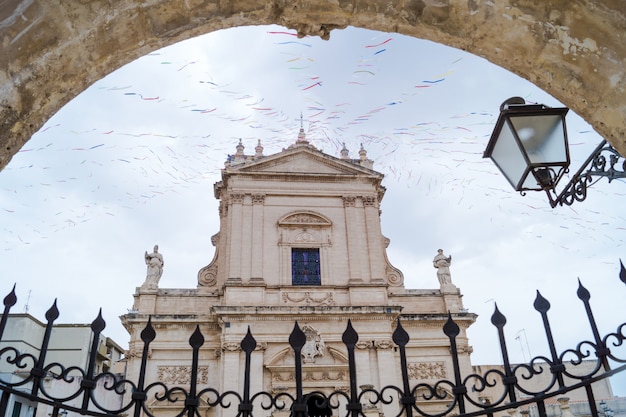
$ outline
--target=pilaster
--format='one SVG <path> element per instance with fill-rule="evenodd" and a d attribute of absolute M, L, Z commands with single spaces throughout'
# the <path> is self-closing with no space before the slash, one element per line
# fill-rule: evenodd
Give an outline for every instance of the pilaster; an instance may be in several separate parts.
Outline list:
<path fill-rule="evenodd" d="M 393 349 L 393 343 L 388 340 L 375 340 L 374 344 L 378 361 L 379 389 L 388 385 L 398 385 L 398 379 L 396 376 L 396 369 L 398 365 Z M 397 415 L 398 412 L 397 405 L 392 402 L 391 404 L 382 404 L 382 410 L 384 415 L 389 416 Z"/>
<path fill-rule="evenodd" d="M 263 251 L 264 247 L 263 243 L 264 223 L 264 212 L 265 194 L 254 194 L 251 196 L 252 208 L 252 237 L 251 241 L 252 245 L 251 250 L 252 253 L 251 258 L 251 270 L 250 279 L 251 283 L 264 284 L 263 271 L 263 263 L 264 255 Z"/>
<path fill-rule="evenodd" d="M 246 194 L 243 198 L 242 205 L 242 212 L 240 220 L 241 224 L 241 235 L 240 264 L 241 278 L 244 283 L 248 282 L 251 276 L 253 241 L 253 229 L 254 229 L 252 200 L 250 195 Z"/>
<path fill-rule="evenodd" d="M 234 342 L 224 342 L 222 345 L 222 353 L 223 377 L 222 379 L 223 383 L 222 392 L 231 391 L 240 392 L 243 385 L 240 382 L 240 374 L 244 371 L 240 367 L 240 343 Z"/>
<path fill-rule="evenodd" d="M 241 264 L 242 256 L 243 224 L 242 220 L 243 214 L 243 208 L 244 194 L 229 194 L 229 201 L 230 207 L 229 212 L 231 236 L 230 245 L 230 255 L 229 269 L 227 273 L 227 281 L 241 281 Z"/>
<path fill-rule="evenodd" d="M 359 247 L 357 231 L 358 229 L 357 219 L 355 205 L 356 197 L 351 195 L 343 196 L 344 209 L 345 215 L 346 232 L 348 252 L 349 284 L 358 284 L 363 282 L 360 269 L 359 262 L 361 261 Z"/>
<path fill-rule="evenodd" d="M 365 217 L 365 229 L 369 263 L 371 278 L 371 283 L 380 283 L 384 282 L 385 272 L 385 264 L 383 242 L 380 224 L 380 218 L 379 213 L 378 200 L 376 196 L 364 196 L 362 199 L 364 207 Z"/>

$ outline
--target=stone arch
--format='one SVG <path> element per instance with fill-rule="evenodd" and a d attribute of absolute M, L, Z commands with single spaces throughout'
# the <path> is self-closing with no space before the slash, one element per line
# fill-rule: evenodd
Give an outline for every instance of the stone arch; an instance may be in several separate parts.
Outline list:
<path fill-rule="evenodd" d="M 153 0 L 149 1 L 123 0 L 115 2 L 75 0 L 60 2 L 37 2 L 26 0 L 9 0 L 0 13 L 0 30 L 2 65 L 0 72 L 0 167 L 4 167 L 10 159 L 51 116 L 86 88 L 112 71 L 149 52 L 195 36 L 230 27 L 277 24 L 297 30 L 300 35 L 330 36 L 332 29 L 350 26 L 397 33 L 433 41 L 473 53 L 530 81 L 562 102 L 586 120 L 622 154 L 626 156 L 626 41 L 626 13 L 620 0 L 545 1 L 415 0 L 392 2 L 384 0 L 295 0 L 187 1 Z"/>

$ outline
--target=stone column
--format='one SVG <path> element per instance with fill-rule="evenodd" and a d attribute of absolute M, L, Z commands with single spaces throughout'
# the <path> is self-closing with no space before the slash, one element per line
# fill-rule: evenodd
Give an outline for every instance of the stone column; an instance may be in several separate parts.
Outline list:
<path fill-rule="evenodd" d="M 263 242 L 264 222 L 264 209 L 265 195 L 261 194 L 252 194 L 252 219 L 251 260 L 252 264 L 251 269 L 251 282 L 261 284 L 264 282 L 263 275 L 263 250 L 264 246 Z"/>

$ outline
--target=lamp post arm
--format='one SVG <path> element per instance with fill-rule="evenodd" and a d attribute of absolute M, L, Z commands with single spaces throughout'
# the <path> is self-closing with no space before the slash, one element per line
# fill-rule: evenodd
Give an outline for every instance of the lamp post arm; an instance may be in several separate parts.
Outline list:
<path fill-rule="evenodd" d="M 576 201 L 584 201 L 587 195 L 587 188 L 592 185 L 592 180 L 594 176 L 607 178 L 610 183 L 613 179 L 626 178 L 626 160 L 609 144 L 604 139 L 587 159 L 581 167 L 571 178 L 558 195 L 554 189 L 550 190 L 546 190 L 552 209 L 558 205 L 571 205 Z M 603 152 L 609 154 L 608 162 Z"/>

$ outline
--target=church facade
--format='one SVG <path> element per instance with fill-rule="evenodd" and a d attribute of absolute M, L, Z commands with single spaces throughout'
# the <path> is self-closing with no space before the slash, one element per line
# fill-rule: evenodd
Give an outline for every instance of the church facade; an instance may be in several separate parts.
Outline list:
<path fill-rule="evenodd" d="M 304 391 L 327 393 L 348 388 L 347 356 L 342 336 L 349 319 L 359 336 L 356 351 L 358 383 L 377 389 L 390 385 L 401 386 L 399 356 L 391 337 L 399 319 L 411 338 L 407 348 L 407 365 L 412 386 L 418 382 L 434 383 L 442 379 L 453 379 L 453 366 L 448 338 L 442 330 L 449 313 L 461 329 L 457 340 L 462 374 L 471 373 L 470 352 L 466 331 L 477 317 L 464 309 L 459 289 L 451 283 L 449 271 L 450 258 L 440 252 L 434 261 L 440 286 L 433 289 L 406 289 L 402 272 L 391 264 L 385 251 L 390 241 L 382 234 L 380 216 L 384 193 L 383 175 L 376 171 L 362 148 L 358 159 L 350 159 L 344 147 L 340 157 L 327 155 L 309 144 L 302 129 L 295 144 L 277 154 L 265 156 L 259 142 L 253 155 L 246 155 L 241 142 L 225 164 L 220 181 L 214 185 L 215 196 L 219 201 L 220 231 L 211 238 L 215 249 L 213 259 L 199 271 L 197 287 L 192 289 L 161 289 L 149 262 L 155 254 L 146 255 L 149 275 L 134 295 L 134 308 L 121 319 L 131 338 L 127 360 L 127 378 L 134 380 L 138 374 L 143 344 L 139 336 L 149 318 L 156 331 L 156 338 L 150 346 L 146 383 L 159 381 L 169 386 L 189 384 L 190 372 L 189 337 L 198 325 L 206 341 L 200 350 L 199 388 L 212 387 L 221 392 L 242 390 L 244 359 L 240 344 L 249 328 L 258 344 L 251 357 L 251 392 L 294 392 L 294 354 L 287 341 L 296 321 L 308 340 L 302 351 Z M 368 411 L 368 416 L 397 415 L 397 404 L 380 404 Z M 147 404 L 154 415 L 167 412 L 157 401 Z M 220 416 L 226 411 L 217 408 L 205 410 L 207 415 Z M 268 410 L 267 415 L 282 416 L 285 412 Z"/>

